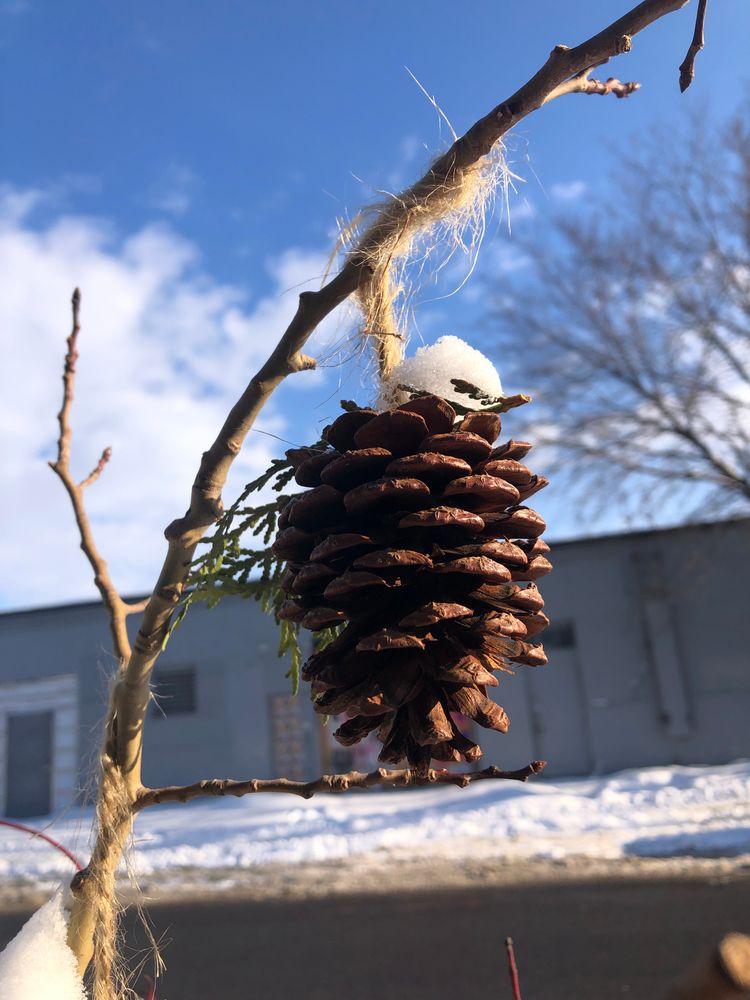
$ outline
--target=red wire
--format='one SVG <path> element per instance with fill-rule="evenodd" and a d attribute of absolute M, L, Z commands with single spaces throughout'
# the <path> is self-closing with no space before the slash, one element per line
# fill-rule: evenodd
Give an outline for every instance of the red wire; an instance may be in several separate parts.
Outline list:
<path fill-rule="evenodd" d="M 43 840 L 62 853 L 70 860 L 72 861 L 78 871 L 82 871 L 84 866 L 74 853 L 56 840 L 42 831 L 22 823 L 0 818 L 0 826 L 5 826 L 19 831 L 28 833 Z M 148 989 L 146 1000 L 155 1000 L 156 994 L 154 981 L 147 975 Z"/>
<path fill-rule="evenodd" d="M 65 855 L 72 861 L 78 871 L 82 871 L 84 867 L 76 855 L 63 845 L 45 833 L 30 826 L 18 822 L 2 819 L 0 819 L 0 825 L 28 833 L 45 841 Z"/>
<path fill-rule="evenodd" d="M 514 952 L 513 941 L 511 937 L 507 937 L 505 941 L 508 963 L 509 973 L 513 990 L 513 1000 L 522 1000 L 518 970 Z"/>

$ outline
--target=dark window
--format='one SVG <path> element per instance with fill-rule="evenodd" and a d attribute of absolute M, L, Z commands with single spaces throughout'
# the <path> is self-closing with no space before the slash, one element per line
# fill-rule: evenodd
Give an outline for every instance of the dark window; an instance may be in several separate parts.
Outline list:
<path fill-rule="evenodd" d="M 8 719 L 7 742 L 8 740 L 6 815 L 13 817 L 43 816 L 51 812 L 51 795 L 53 712 L 44 712 L 10 715 Z"/>
<path fill-rule="evenodd" d="M 151 717 L 156 718 L 184 714 L 192 714 L 196 712 L 196 694 L 195 671 L 192 667 L 174 669 L 158 669 L 154 671 L 152 688 L 154 693 L 155 701 L 151 708 Z"/>
<path fill-rule="evenodd" d="M 545 648 L 571 648 L 575 646 L 575 630 L 572 622 L 562 622 L 560 623 L 551 625 L 541 633 L 539 638 Z"/>

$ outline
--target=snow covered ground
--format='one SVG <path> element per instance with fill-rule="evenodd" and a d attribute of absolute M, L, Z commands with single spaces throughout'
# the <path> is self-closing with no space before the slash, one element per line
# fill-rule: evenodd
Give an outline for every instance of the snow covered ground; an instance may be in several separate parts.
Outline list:
<path fill-rule="evenodd" d="M 750 761 L 743 761 L 720 767 L 661 767 L 627 771 L 605 777 L 562 781 L 531 780 L 528 784 L 487 780 L 465 789 L 441 786 L 409 791 L 353 792 L 345 796 L 321 795 L 307 801 L 281 795 L 253 795 L 240 800 L 213 800 L 186 805 L 154 807 L 139 816 L 136 829 L 135 869 L 144 876 L 160 876 L 181 868 L 230 871 L 276 863 L 333 862 L 358 855 L 383 856 L 387 851 L 403 856 L 502 859 L 615 859 L 627 857 L 750 857 Z M 69 875 L 72 864 L 52 848 L 17 831 L 0 827 L 0 882 L 46 882 Z M 43 823 L 34 823 L 86 859 L 91 812 L 78 810 Z"/>

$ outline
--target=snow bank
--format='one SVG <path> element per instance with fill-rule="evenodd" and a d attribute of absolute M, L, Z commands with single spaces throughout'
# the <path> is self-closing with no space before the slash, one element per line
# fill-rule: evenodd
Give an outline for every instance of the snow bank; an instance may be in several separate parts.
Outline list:
<path fill-rule="evenodd" d="M 481 782 L 466 789 L 435 787 L 411 791 L 354 793 L 344 797 L 321 796 L 306 802 L 236 800 L 227 804 L 205 803 L 191 809 L 189 821 L 180 807 L 150 812 L 138 826 L 137 868 L 145 874 L 181 866 L 208 868 L 244 867 L 271 862 L 323 861 L 370 852 L 391 850 L 453 857 L 561 858 L 574 855 L 595 858 L 684 853 L 683 840 L 689 837 L 693 852 L 715 856 L 723 838 L 733 853 L 750 853 L 750 762 L 718 768 L 656 768 L 625 772 L 607 777 L 553 782 Z"/>
<path fill-rule="evenodd" d="M 609 776 L 560 781 L 531 780 L 528 784 L 487 780 L 464 789 L 440 786 L 415 790 L 354 792 L 344 796 L 321 795 L 307 801 L 276 795 L 254 795 L 241 799 L 156 807 L 139 815 L 136 827 L 135 868 L 146 876 L 185 866 L 206 869 L 246 868 L 257 865 L 341 859 L 372 852 L 441 856 L 447 858 L 563 858 L 577 856 L 598 859 L 615 859 L 627 856 L 665 857 L 690 855 L 735 857 L 750 853 L 750 761 L 718 767 L 660 767 L 627 771 Z M 0 877 L 42 880 L 67 874 L 65 859 L 39 842 L 0 827 Z M 72 847 L 81 846 L 88 834 L 90 815 L 82 813 L 53 824 L 55 836 Z"/>
<path fill-rule="evenodd" d="M 66 944 L 67 920 L 60 891 L 32 916 L 0 955 L 0 995 L 3 1000 L 85 1000 L 84 988 L 77 971 L 75 957 Z"/>
<path fill-rule="evenodd" d="M 408 396 L 397 388 L 400 383 L 439 395 L 448 400 L 455 400 L 468 406 L 472 405 L 467 395 L 457 393 L 450 380 L 459 377 L 493 396 L 502 396 L 502 386 L 498 372 L 488 358 L 464 341 L 454 336 L 443 336 L 432 345 L 419 348 L 414 356 L 406 358 L 396 365 L 387 380 L 383 382 L 379 406 L 387 406 L 406 401 Z"/>

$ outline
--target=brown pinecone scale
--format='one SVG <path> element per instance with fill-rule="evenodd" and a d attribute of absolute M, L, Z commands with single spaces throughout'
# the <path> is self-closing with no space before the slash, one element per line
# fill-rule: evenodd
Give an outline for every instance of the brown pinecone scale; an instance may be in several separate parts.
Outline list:
<path fill-rule="evenodd" d="M 499 413 L 471 412 L 460 419 L 449 402 L 437 396 L 422 396 L 383 412 L 367 409 L 344 411 L 325 432 L 326 445 L 288 451 L 298 485 L 308 488 L 285 502 L 273 551 L 288 564 L 281 585 L 288 596 L 278 614 L 313 631 L 343 625 L 333 642 L 307 659 L 301 676 L 311 682 L 316 712 L 350 716 L 333 735 L 343 745 L 353 745 L 376 729 L 383 744 L 380 761 L 393 765 L 405 760 L 423 774 L 432 761 L 476 761 L 482 749 L 459 730 L 451 713 L 461 713 L 483 727 L 506 732 L 509 717 L 487 694 L 488 687 L 497 685 L 496 671 L 511 672 L 513 664 L 544 665 L 547 657 L 535 637 L 548 625 L 536 580 L 550 571 L 549 548 L 540 538 L 546 523 L 525 501 L 548 483 L 521 463 L 532 445 L 514 439 L 496 447 L 502 423 Z"/>

